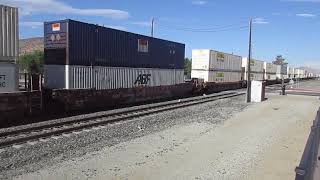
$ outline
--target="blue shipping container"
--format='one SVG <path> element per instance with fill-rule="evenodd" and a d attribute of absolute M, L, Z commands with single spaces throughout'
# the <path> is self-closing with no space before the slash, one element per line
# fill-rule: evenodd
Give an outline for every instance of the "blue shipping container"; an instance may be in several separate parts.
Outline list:
<path fill-rule="evenodd" d="M 184 65 L 185 45 L 183 44 L 136 34 L 95 25 L 71 20 L 61 20 L 63 21 L 46 22 L 44 25 L 45 49 L 45 64 L 50 65 L 70 65 L 93 66 L 118 67 L 149 68 L 174 69 L 183 69 Z"/>

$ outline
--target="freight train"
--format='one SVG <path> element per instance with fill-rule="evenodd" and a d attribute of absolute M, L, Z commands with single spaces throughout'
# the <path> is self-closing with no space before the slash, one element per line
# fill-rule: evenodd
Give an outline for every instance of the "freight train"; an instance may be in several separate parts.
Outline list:
<path fill-rule="evenodd" d="M 242 88 L 246 86 L 247 74 L 247 59 L 237 55 L 206 49 L 196 49 L 192 51 L 192 63 L 191 82 L 185 82 L 184 75 L 184 62 L 185 48 L 184 44 L 123 31 L 92 24 L 67 19 L 58 21 L 44 22 L 44 88 L 53 92 L 48 97 L 64 106 L 68 110 L 84 106 L 97 107 L 97 103 L 109 106 L 120 104 L 127 104 L 164 99 L 178 98 L 190 96 L 201 93 L 209 93 Z M 286 66 L 281 66 L 254 59 L 250 63 L 251 71 L 250 76 L 252 80 L 265 80 L 270 84 L 278 83 L 281 78 L 292 78 L 303 77 L 304 72 L 295 70 Z"/>
<path fill-rule="evenodd" d="M 89 112 L 138 104 L 183 98 L 192 96 L 242 88 L 246 87 L 247 59 L 240 56 L 207 49 L 192 50 L 192 80 L 186 82 L 184 75 L 184 66 L 185 44 L 174 42 L 86 23 L 68 19 L 44 23 L 44 83 L 40 91 L 14 93 L 9 96 L 3 95 L 4 102 L 20 102 L 13 106 L 6 104 L 1 106 L 10 108 L 4 111 L 6 115 L 0 117 L 0 121 L 10 123 L 14 116 L 19 122 L 28 114 L 34 115 L 40 113 L 47 115 L 52 114 L 60 115 Z M 254 80 L 266 80 L 268 84 L 280 83 L 280 79 L 307 78 L 315 76 L 302 70 L 284 66 L 280 66 L 253 59 L 250 64 L 251 70 L 250 78 Z M 3 75 L 0 82 L 4 80 Z M 0 56 L 0 61 L 4 60 Z"/>
<path fill-rule="evenodd" d="M 184 76 L 184 62 L 185 48 L 184 44 L 123 31 L 92 24 L 76 21 L 69 19 L 44 23 L 44 86 L 38 86 L 41 91 L 18 92 L 18 70 L 16 64 L 18 53 L 18 9 L 0 5 L 0 19 L 4 19 L 0 23 L 0 33 L 3 37 L 0 41 L 0 92 L 17 92 L 9 94 L 2 93 L 0 106 L 4 108 L 0 109 L 0 122 L 7 124 L 15 117 L 19 122 L 28 114 L 34 115 L 40 113 L 47 115 L 52 113 L 60 115 L 77 112 L 81 113 L 145 103 L 188 97 L 204 93 L 210 93 L 242 88 L 246 86 L 247 59 L 239 56 L 212 50 L 193 50 L 192 73 L 192 81 L 186 82 Z M 267 80 L 267 84 L 277 83 L 281 79 L 306 78 L 316 76 L 303 70 L 284 66 L 279 66 L 257 60 L 252 60 L 250 77 L 254 80 Z M 37 82 L 42 82 L 31 76 L 28 87 L 32 90 L 37 86 Z"/>

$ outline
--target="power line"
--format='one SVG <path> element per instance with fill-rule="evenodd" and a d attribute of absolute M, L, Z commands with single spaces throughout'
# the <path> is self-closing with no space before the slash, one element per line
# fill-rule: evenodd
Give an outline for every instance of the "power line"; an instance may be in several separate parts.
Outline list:
<path fill-rule="evenodd" d="M 189 32 L 197 32 L 202 33 L 219 32 L 235 30 L 241 30 L 248 29 L 249 27 L 248 25 L 238 26 L 225 26 L 217 28 L 211 28 L 201 29 L 191 28 L 171 27 L 158 24 L 158 27 L 163 29 L 170 30 L 180 31 Z"/>
<path fill-rule="evenodd" d="M 218 26 L 211 27 L 201 28 L 186 27 L 180 26 L 176 26 L 166 25 L 162 23 L 159 23 L 159 25 L 165 27 L 175 29 L 187 30 L 202 31 L 208 31 L 220 29 L 235 27 L 237 27 L 241 25 L 242 26 L 247 25 L 243 23 L 233 24 L 226 25 L 220 26 L 222 25 Z"/>

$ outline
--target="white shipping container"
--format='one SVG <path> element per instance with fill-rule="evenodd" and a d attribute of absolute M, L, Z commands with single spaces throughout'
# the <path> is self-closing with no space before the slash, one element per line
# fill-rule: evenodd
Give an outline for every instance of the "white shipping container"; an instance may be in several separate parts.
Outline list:
<path fill-rule="evenodd" d="M 295 76 L 298 77 L 299 77 L 300 71 L 300 69 L 295 68 L 294 73 Z"/>
<path fill-rule="evenodd" d="M 264 62 L 264 67 L 267 74 L 276 74 L 277 72 L 277 70 L 278 66 L 279 66 L 281 70 L 281 66 L 279 65 L 276 65 L 272 63 Z"/>
<path fill-rule="evenodd" d="M 298 73 L 299 78 L 305 78 L 306 76 L 306 71 L 302 69 L 300 69 L 299 74 Z"/>
<path fill-rule="evenodd" d="M 205 82 L 233 82 L 242 80 L 242 60 L 241 56 L 234 55 L 213 50 L 203 49 L 196 49 L 192 51 L 192 68 L 191 77 L 194 78 L 204 79 Z"/>
<path fill-rule="evenodd" d="M 251 59 L 251 64 L 250 68 L 251 72 L 259 73 L 263 73 L 264 71 L 264 61 L 257 60 L 253 59 Z M 245 71 L 247 71 L 247 69 L 248 57 L 247 59 L 246 57 L 242 59 L 242 67 L 245 67 Z"/>
<path fill-rule="evenodd" d="M 263 80 L 264 78 L 264 61 L 257 60 L 253 59 L 251 59 L 251 64 L 250 69 L 251 73 L 251 80 Z M 245 69 L 244 79 L 247 80 L 247 70 L 248 57 L 247 59 L 246 57 L 242 59 L 242 67 L 246 68 Z"/>
<path fill-rule="evenodd" d="M 18 69 L 16 64 L 0 64 L 0 93 L 7 92 L 11 92 L 18 91 Z"/>
<path fill-rule="evenodd" d="M 277 74 L 277 65 L 271 63 L 265 62 L 264 63 L 264 67 L 265 75 L 264 79 L 267 80 L 275 80 L 277 77 L 276 72 Z M 279 66 L 280 68 L 282 67 L 280 66 Z"/>
<path fill-rule="evenodd" d="M 285 79 L 286 78 L 286 74 L 282 74 L 281 71 L 282 68 L 281 65 L 276 65 L 277 70 L 276 74 L 276 78 L 280 79 L 284 78 Z"/>
<path fill-rule="evenodd" d="M 304 78 L 305 76 L 305 70 L 299 69 L 296 68 L 294 72 L 296 78 Z"/>
<path fill-rule="evenodd" d="M 213 50 L 203 49 L 196 49 L 192 50 L 192 69 L 195 70 L 204 70 L 219 71 L 224 70 L 222 71 L 233 72 L 241 72 L 242 63 L 241 60 L 241 56 L 234 55 Z"/>
<path fill-rule="evenodd" d="M 191 75 L 192 78 L 196 78 L 203 79 L 205 83 L 206 82 L 232 82 L 241 81 L 242 79 L 242 73 L 240 72 L 234 72 L 216 71 L 198 70 L 192 70 Z"/>
<path fill-rule="evenodd" d="M 101 89 L 109 89 L 130 88 L 138 86 L 159 86 L 172 85 L 184 83 L 184 69 L 162 69 L 140 68 L 115 67 L 87 66 L 54 65 L 45 65 L 44 68 L 45 87 L 52 89 L 86 89 L 90 88 Z"/>
<path fill-rule="evenodd" d="M 287 72 L 288 78 L 294 78 L 295 74 L 295 68 L 291 67 L 287 67 Z"/>
<path fill-rule="evenodd" d="M 18 42 L 19 42 L 18 21 L 18 8 L 10 7 L 2 5 L 0 5 L 0 62 L 15 62 L 17 59 L 19 52 L 19 46 Z"/>

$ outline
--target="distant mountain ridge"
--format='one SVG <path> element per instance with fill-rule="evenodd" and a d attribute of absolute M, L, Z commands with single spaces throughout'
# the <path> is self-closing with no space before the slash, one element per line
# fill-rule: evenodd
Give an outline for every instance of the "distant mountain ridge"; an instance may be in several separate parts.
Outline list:
<path fill-rule="evenodd" d="M 316 74 L 320 74 L 320 69 L 313 68 L 307 67 L 300 67 L 297 69 L 302 69 L 307 71 L 308 72 Z"/>
<path fill-rule="evenodd" d="M 20 55 L 32 52 L 35 50 L 38 50 L 43 51 L 44 47 L 44 41 L 43 37 L 37 37 L 33 38 L 21 39 L 19 41 L 19 53 Z"/>

